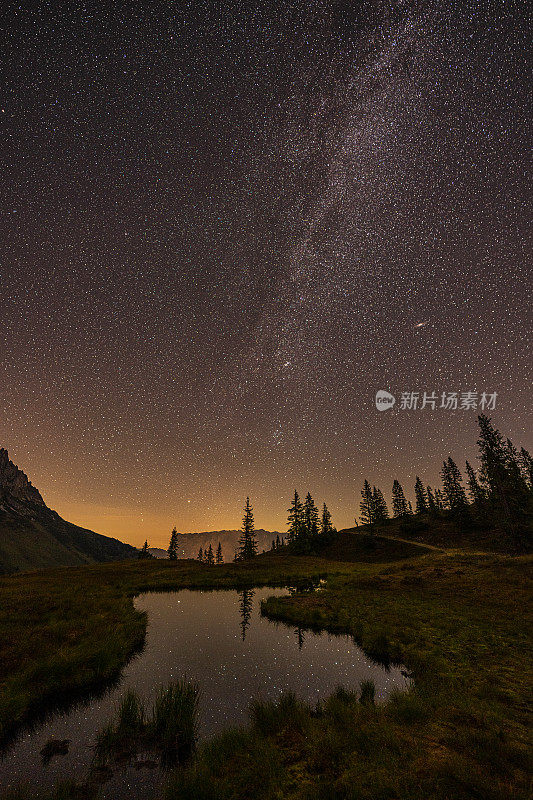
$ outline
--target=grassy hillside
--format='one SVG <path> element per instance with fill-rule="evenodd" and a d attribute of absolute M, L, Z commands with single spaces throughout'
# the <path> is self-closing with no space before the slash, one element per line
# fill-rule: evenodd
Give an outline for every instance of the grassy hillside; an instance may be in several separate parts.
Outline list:
<path fill-rule="evenodd" d="M 5 740 L 16 721 L 23 720 L 52 699 L 102 686 L 117 674 L 127 658 L 142 643 L 147 619 L 133 608 L 132 596 L 146 590 L 290 583 L 300 576 L 329 576 L 325 591 L 268 600 L 263 609 L 266 614 L 298 625 L 349 633 L 375 658 L 405 663 L 415 677 L 413 690 L 395 696 L 383 707 L 361 702 L 356 694 L 341 691 L 316 710 L 288 698 L 277 705 L 257 703 L 250 729 L 229 732 L 202 747 L 191 766 L 174 774 L 165 797 L 198 800 L 277 800 L 433 800 L 524 800 L 529 797 L 531 766 L 529 755 L 531 652 L 527 612 L 531 594 L 531 557 L 432 548 L 383 539 L 370 546 L 365 532 L 342 534 L 328 555 L 350 560 L 270 554 L 249 563 L 208 567 L 192 561 L 142 561 L 50 570 L 0 578 L 0 729 Z"/>
<path fill-rule="evenodd" d="M 64 520 L 47 506 L 41 495 L 28 478 L 9 458 L 6 450 L 0 447 L 0 574 L 21 570 L 62 565 L 71 565 L 130 558 L 136 555 L 136 549 L 113 538 L 107 537 L 77 526 Z"/>
<path fill-rule="evenodd" d="M 135 557 L 137 553 L 136 549 L 115 539 L 79 527 L 62 519 L 57 513 L 49 509 L 44 505 L 36 505 L 4 500 L 0 508 L 0 573 L 54 566 L 68 566 Z"/>

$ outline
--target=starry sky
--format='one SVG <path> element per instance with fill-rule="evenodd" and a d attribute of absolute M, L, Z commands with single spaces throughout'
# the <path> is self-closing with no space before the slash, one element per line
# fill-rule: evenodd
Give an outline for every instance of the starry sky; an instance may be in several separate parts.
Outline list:
<path fill-rule="evenodd" d="M 440 409 L 441 392 L 498 393 L 492 421 L 517 444 L 532 448 L 528 299 L 531 272 L 527 240 L 529 76 L 525 3 L 419 0 L 195 2 L 64 3 L 7 3 L 2 18 L 5 36 L 0 118 L 3 155 L 0 282 L 0 444 L 38 487 L 48 504 L 69 520 L 135 544 L 166 545 L 173 524 L 180 532 L 239 527 L 245 495 L 250 494 L 258 527 L 283 530 L 293 488 L 327 502 L 337 528 L 353 524 L 365 476 L 388 496 L 395 476 L 412 497 L 415 474 L 435 486 L 443 457 L 475 459 L 476 409 Z M 401 392 L 436 393 L 436 408 L 401 409 Z M 374 396 L 382 388 L 398 398 L 392 410 L 377 411 Z"/>

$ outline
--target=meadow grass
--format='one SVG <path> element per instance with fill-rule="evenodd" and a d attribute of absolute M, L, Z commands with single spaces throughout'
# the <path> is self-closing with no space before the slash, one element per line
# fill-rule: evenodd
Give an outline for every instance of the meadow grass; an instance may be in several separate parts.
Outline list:
<path fill-rule="evenodd" d="M 197 683 L 182 679 L 159 689 L 150 714 L 147 713 L 141 700 L 135 691 L 128 690 L 122 699 L 116 713 L 115 719 L 98 733 L 95 755 L 95 765 L 99 767 L 134 757 L 139 752 L 151 752 L 159 756 L 163 766 L 169 767 L 188 759 L 196 746 L 197 731 L 199 688 Z"/>
<path fill-rule="evenodd" d="M 132 655 L 143 647 L 146 628 L 146 615 L 134 608 L 133 597 L 147 591 L 170 591 L 182 589 L 236 589 L 259 585 L 284 586 L 299 578 L 318 580 L 328 572 L 342 571 L 344 565 L 333 565 L 329 562 L 295 557 L 284 560 L 262 555 L 254 564 L 231 564 L 207 567 L 191 560 L 183 561 L 145 560 L 35 571 L 0 577 L 0 748 L 7 744 L 22 723 L 42 718 L 46 713 L 109 686 Z"/>
<path fill-rule="evenodd" d="M 387 704 L 360 702 L 362 691 L 339 690 L 314 710 L 294 698 L 280 698 L 279 703 L 254 703 L 249 728 L 227 732 L 200 746 L 189 766 L 175 770 L 165 791 L 166 799 L 266 800 L 397 800 L 524 800 L 530 797 L 531 755 L 530 727 L 531 645 L 530 634 L 531 558 L 455 550 L 431 550 L 406 559 L 337 562 L 305 557 L 261 556 L 252 564 L 205 567 L 194 562 L 137 562 L 31 573 L 0 579 L 0 691 L 0 716 L 6 733 L 10 716 L 23 720 L 61 685 L 76 692 L 112 678 L 143 639 L 146 619 L 133 608 L 132 596 L 145 591 L 185 588 L 236 588 L 257 585 L 289 585 L 299 578 L 329 578 L 321 592 L 271 598 L 262 605 L 263 614 L 295 625 L 351 635 L 375 660 L 404 663 L 415 680 L 407 693 L 393 692 Z"/>

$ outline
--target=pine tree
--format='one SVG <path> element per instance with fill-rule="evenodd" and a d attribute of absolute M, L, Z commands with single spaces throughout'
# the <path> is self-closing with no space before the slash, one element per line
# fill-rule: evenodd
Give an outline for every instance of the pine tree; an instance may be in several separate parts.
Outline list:
<path fill-rule="evenodd" d="M 467 459 L 466 464 L 467 484 L 470 497 L 473 503 L 479 504 L 483 502 L 484 498 L 484 493 L 479 483 L 474 470 Z"/>
<path fill-rule="evenodd" d="M 492 424 L 490 418 L 483 414 L 478 417 L 480 432 L 479 445 L 481 466 L 480 473 L 480 482 L 487 491 L 490 499 L 495 499 L 502 504 L 509 516 L 509 510 L 506 495 L 509 482 L 506 466 L 506 450 L 503 438 L 498 430 Z"/>
<path fill-rule="evenodd" d="M 500 433 L 492 424 L 490 418 L 481 414 L 478 418 L 480 429 L 479 445 L 481 466 L 480 473 L 480 481 L 487 493 L 487 500 L 494 516 L 499 516 L 502 524 L 511 534 L 517 548 L 522 549 L 527 535 L 527 516 L 529 515 L 530 491 L 521 471 L 521 459 L 510 440 L 504 441 Z"/>
<path fill-rule="evenodd" d="M 514 446 L 510 439 L 507 439 L 505 448 L 506 452 L 506 464 L 509 477 L 511 490 L 519 495 L 524 495 L 527 491 L 528 487 L 525 479 L 522 473 L 520 461 L 521 459 L 516 448 Z"/>
<path fill-rule="evenodd" d="M 219 541 L 216 553 L 216 557 L 215 558 L 216 564 L 222 564 L 223 562 L 223 556 L 222 551 L 221 542 Z"/>
<path fill-rule="evenodd" d="M 172 531 L 168 549 L 167 551 L 169 559 L 173 560 L 177 560 L 177 555 L 178 535 L 175 526 Z"/>
<path fill-rule="evenodd" d="M 462 476 L 457 466 L 450 456 L 447 461 L 443 462 L 443 468 L 441 474 L 445 494 L 451 511 L 463 510 L 467 508 L 467 503 L 466 494 L 462 482 Z"/>
<path fill-rule="evenodd" d="M 279 549 L 281 546 L 281 542 L 279 534 L 277 534 L 276 539 L 276 543 L 275 541 L 276 547 L 276 549 Z"/>
<path fill-rule="evenodd" d="M 385 522 L 389 517 L 388 509 L 383 495 L 380 489 L 379 489 L 374 486 L 372 493 L 372 502 L 373 506 L 374 522 L 378 524 Z"/>
<path fill-rule="evenodd" d="M 428 510 L 428 501 L 425 489 L 419 476 L 416 476 L 415 489 L 416 509 L 416 513 L 426 513 Z"/>
<path fill-rule="evenodd" d="M 438 510 L 441 511 L 446 508 L 446 501 L 444 495 L 440 489 L 436 488 L 435 491 L 435 502 Z"/>
<path fill-rule="evenodd" d="M 275 551 L 276 549 L 276 542 L 274 538 L 271 543 L 271 551 Z"/>
<path fill-rule="evenodd" d="M 527 450 L 522 447 L 520 453 L 520 462 L 524 476 L 531 490 L 533 487 L 533 459 Z"/>
<path fill-rule="evenodd" d="M 334 531 L 331 514 L 328 509 L 324 502 L 322 512 L 320 528 L 320 533 L 326 535 L 330 534 Z"/>
<path fill-rule="evenodd" d="M 428 509 L 430 514 L 435 514 L 437 510 L 437 506 L 436 502 L 431 486 L 428 485 L 426 488 L 426 493 L 428 504 Z"/>
<path fill-rule="evenodd" d="M 139 552 L 138 558 L 141 559 L 146 559 L 151 558 L 153 557 L 148 548 L 148 544 L 147 540 L 146 540 L 142 548 Z"/>
<path fill-rule="evenodd" d="M 361 493 L 362 499 L 360 503 L 360 517 L 362 524 L 368 524 L 371 532 L 372 532 L 372 524 L 374 521 L 374 507 L 372 490 L 368 480 L 365 480 Z"/>
<path fill-rule="evenodd" d="M 397 518 L 405 516 L 408 514 L 408 507 L 402 486 L 396 478 L 393 483 L 392 492 L 392 498 L 393 516 Z"/>
<path fill-rule="evenodd" d="M 253 510 L 250 504 L 249 498 L 247 496 L 244 511 L 243 522 L 241 530 L 241 536 L 239 540 L 239 559 L 246 560 L 253 558 L 257 553 L 257 544 L 253 514 Z"/>
<path fill-rule="evenodd" d="M 288 542 L 290 543 L 298 539 L 302 531 L 303 525 L 303 507 L 297 491 L 295 489 L 293 500 L 289 509 L 288 524 L 288 531 L 286 537 Z"/>
<path fill-rule="evenodd" d="M 207 564 L 211 566 L 214 565 L 215 561 L 212 545 L 210 542 L 207 552 L 205 560 Z"/>
<path fill-rule="evenodd" d="M 197 559 L 199 562 L 203 562 L 204 560 L 204 556 L 203 549 L 201 546 L 198 553 Z"/>
<path fill-rule="evenodd" d="M 312 497 L 308 491 L 305 499 L 303 509 L 303 521 L 304 535 L 311 538 L 317 535 L 319 531 L 319 514 Z"/>

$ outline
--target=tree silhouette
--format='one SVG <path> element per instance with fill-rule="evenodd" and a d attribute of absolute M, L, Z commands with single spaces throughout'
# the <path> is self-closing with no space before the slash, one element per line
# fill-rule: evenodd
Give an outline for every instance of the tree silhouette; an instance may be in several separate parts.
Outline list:
<path fill-rule="evenodd" d="M 402 486 L 396 478 L 393 483 L 392 492 L 392 498 L 393 516 L 397 518 L 405 516 L 408 514 L 408 507 Z"/>
<path fill-rule="evenodd" d="M 372 492 L 373 521 L 377 524 L 382 523 L 389 519 L 389 513 L 382 491 L 374 486 Z"/>
<path fill-rule="evenodd" d="M 167 551 L 169 559 L 173 560 L 177 560 L 178 554 L 177 556 L 178 535 L 175 526 L 172 530 L 168 549 Z"/>
<path fill-rule="evenodd" d="M 465 510 L 467 507 L 466 493 L 462 484 L 462 478 L 459 468 L 450 456 L 447 460 L 443 462 L 443 466 L 441 474 L 445 494 L 451 511 L 453 512 Z"/>
<path fill-rule="evenodd" d="M 372 524 L 374 520 L 374 514 L 373 512 L 374 508 L 372 490 L 368 480 L 365 480 L 361 493 L 362 499 L 360 503 L 360 519 L 363 524 L 368 524 L 370 528 L 372 532 Z"/>
<path fill-rule="evenodd" d="M 216 557 L 215 558 L 216 564 L 220 564 L 223 563 L 223 557 L 221 545 L 220 541 L 219 541 L 216 553 Z"/>
<path fill-rule="evenodd" d="M 436 500 L 431 487 L 429 484 L 426 488 L 426 493 L 428 505 L 428 510 L 430 514 L 436 514 L 437 508 Z"/>
<path fill-rule="evenodd" d="M 506 450 L 504 440 L 500 433 L 492 424 L 490 418 L 483 414 L 478 417 L 480 435 L 478 442 L 481 463 L 480 476 L 481 485 L 486 489 L 489 499 L 500 502 L 507 516 L 510 517 L 510 511 L 507 496 L 509 485 L 509 477 L 506 466 Z"/>
<path fill-rule="evenodd" d="M 146 559 L 153 558 L 153 555 L 149 552 L 147 539 L 139 552 L 138 557 L 140 559 Z"/>
<path fill-rule="evenodd" d="M 211 542 L 206 552 L 205 562 L 210 566 L 214 565 L 215 561 L 212 545 Z"/>
<path fill-rule="evenodd" d="M 520 461 L 524 476 L 529 485 L 530 491 L 533 487 L 533 459 L 527 450 L 522 447 L 520 453 Z"/>
<path fill-rule="evenodd" d="M 197 558 L 198 561 L 203 562 L 204 560 L 204 556 L 203 549 L 204 548 L 200 547 Z"/>
<path fill-rule="evenodd" d="M 286 536 L 289 543 L 291 543 L 297 539 L 301 534 L 303 526 L 303 507 L 297 491 L 295 490 L 293 499 L 291 503 L 291 506 L 288 511 L 288 531 Z"/>
<path fill-rule="evenodd" d="M 312 497 L 308 491 L 303 506 L 303 521 L 304 535 L 311 538 L 317 535 L 319 531 L 319 514 Z"/>
<path fill-rule="evenodd" d="M 480 485 L 474 470 L 468 461 L 466 461 L 467 484 L 470 497 L 473 502 L 478 504 L 482 503 L 485 498 L 484 492 Z"/>
<path fill-rule="evenodd" d="M 326 504 L 324 501 L 323 508 L 321 517 L 320 528 L 320 533 L 323 535 L 327 535 L 333 532 L 334 528 L 332 524 L 332 519 L 331 514 L 328 509 Z"/>
<path fill-rule="evenodd" d="M 415 488 L 416 510 L 417 513 L 423 513 L 427 512 L 428 508 L 428 501 L 425 489 L 423 484 L 419 476 L 416 476 Z"/>
<path fill-rule="evenodd" d="M 446 500 L 441 490 L 437 488 L 435 490 L 435 502 L 438 510 L 441 511 L 446 508 Z"/>
<path fill-rule="evenodd" d="M 241 532 L 241 536 L 239 540 L 239 548 L 238 555 L 240 560 L 248 560 L 254 557 L 257 553 L 257 542 L 254 523 L 253 510 L 250 504 L 249 498 L 247 496 L 244 511 L 243 522 Z"/>

